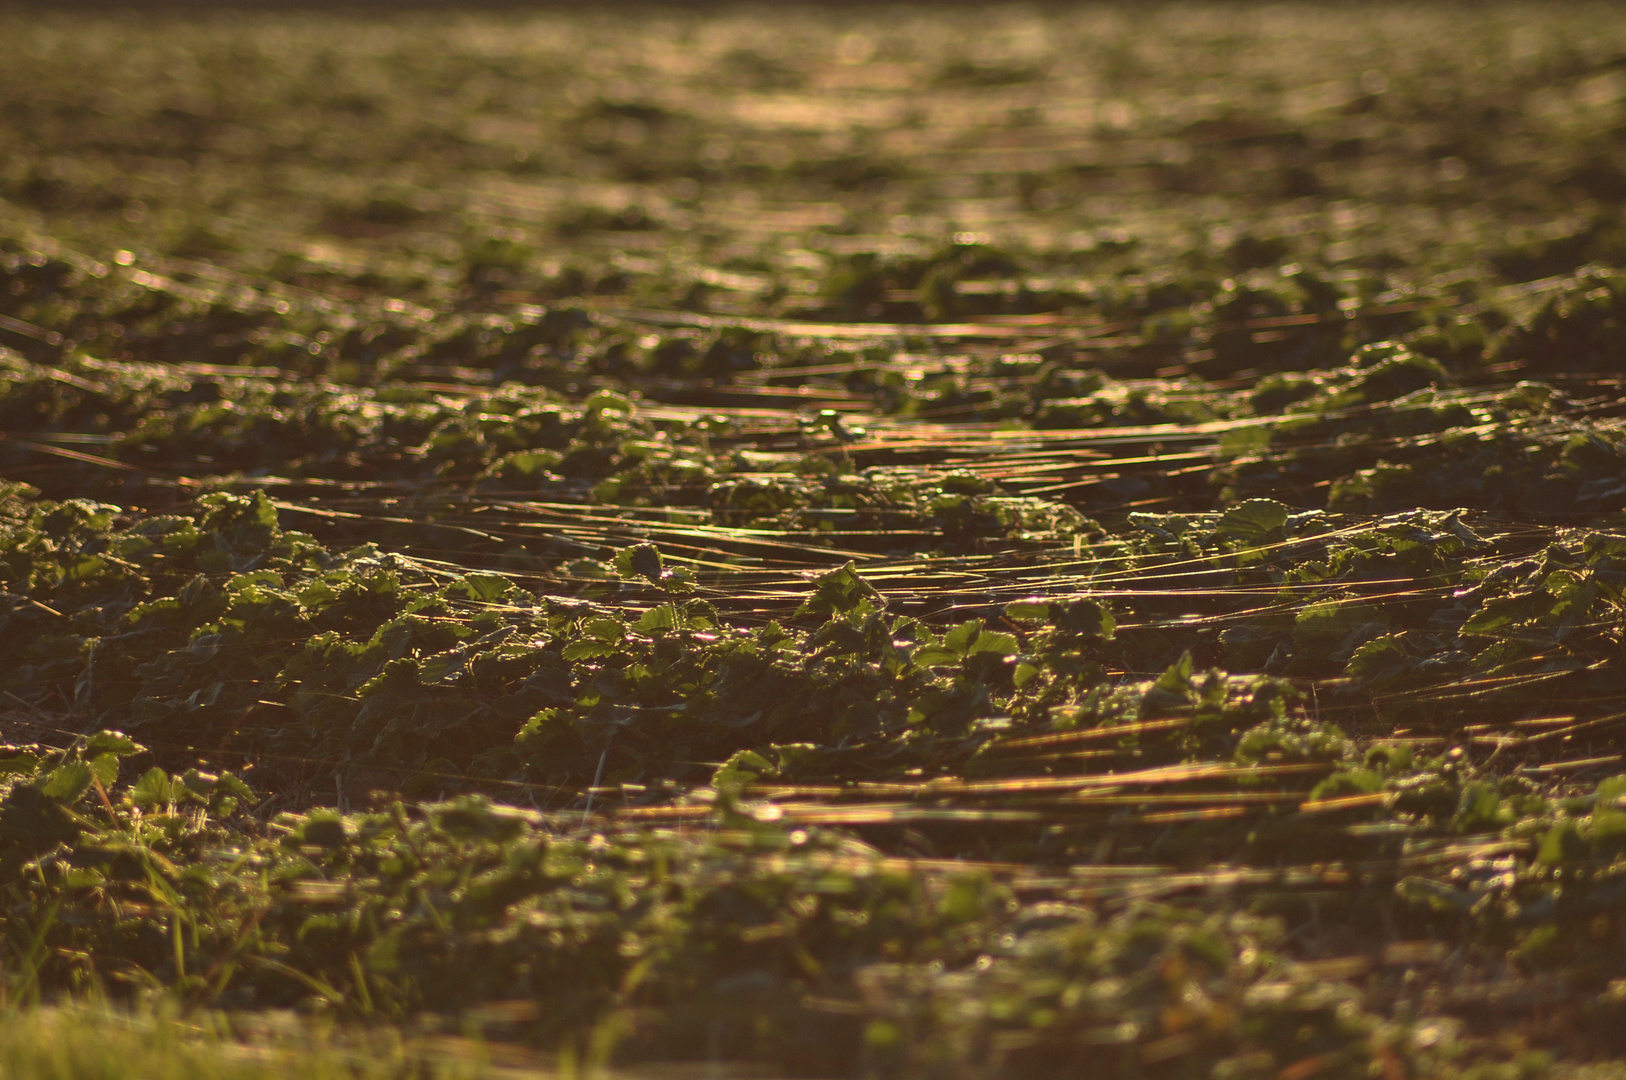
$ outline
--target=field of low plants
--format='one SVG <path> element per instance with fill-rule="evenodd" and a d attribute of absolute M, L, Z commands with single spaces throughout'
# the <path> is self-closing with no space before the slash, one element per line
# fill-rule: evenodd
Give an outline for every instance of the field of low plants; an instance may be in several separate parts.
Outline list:
<path fill-rule="evenodd" d="M 0 1072 L 41 1077 L 601 1075 L 799 1077 L 1600 1080 L 1626 1071 L 1626 18 L 1616 6 L 1274 5 L 620 7 L 482 11 L 0 11 Z"/>

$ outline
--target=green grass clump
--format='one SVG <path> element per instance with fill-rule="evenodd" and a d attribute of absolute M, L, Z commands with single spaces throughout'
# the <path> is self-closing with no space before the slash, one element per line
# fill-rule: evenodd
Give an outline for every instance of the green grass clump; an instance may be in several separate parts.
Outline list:
<path fill-rule="evenodd" d="M 320 1080 L 392 1080 L 405 1077 L 470 1080 L 499 1073 L 481 1062 L 479 1046 L 469 1043 L 458 1060 L 446 1048 L 411 1047 L 385 1034 L 343 1033 L 337 1038 L 327 1029 L 285 1017 L 282 1023 L 240 1024 L 238 1030 L 217 1014 L 195 1014 L 184 1019 L 170 1010 L 122 1011 L 103 1006 L 81 1005 L 8 1010 L 0 1025 L 0 1068 L 6 1076 L 29 1080 L 262 1080 L 293 1075 Z"/>

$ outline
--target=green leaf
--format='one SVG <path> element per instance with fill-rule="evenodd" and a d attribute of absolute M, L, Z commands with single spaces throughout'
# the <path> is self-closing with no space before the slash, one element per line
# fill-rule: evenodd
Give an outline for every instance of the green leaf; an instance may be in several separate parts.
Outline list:
<path fill-rule="evenodd" d="M 1554 601 L 1544 620 L 1556 624 L 1568 622 L 1573 623 L 1587 614 L 1598 595 L 1597 586 L 1593 581 L 1583 578 L 1573 571 L 1561 569 L 1550 573 L 1542 585 L 1542 591 L 1552 597 Z"/>
<path fill-rule="evenodd" d="M 229 797 L 239 799 L 247 799 L 252 798 L 253 792 L 249 785 L 236 775 L 226 772 L 219 775 L 214 787 L 216 797 Z"/>
<path fill-rule="evenodd" d="M 715 771 L 711 785 L 719 790 L 730 789 L 735 791 L 762 778 L 774 778 L 779 771 L 770 761 L 755 751 L 747 749 L 737 752 Z"/>
<path fill-rule="evenodd" d="M 867 602 L 873 610 L 884 607 L 884 600 L 876 590 L 858 574 L 854 563 L 850 561 L 839 568 L 815 577 L 813 594 L 798 607 L 796 617 L 809 614 L 826 616 L 851 612 Z"/>
<path fill-rule="evenodd" d="M 272 570 L 258 570 L 235 575 L 226 583 L 227 591 L 233 593 L 251 590 L 258 586 L 268 586 L 272 588 L 281 588 L 283 584 L 281 575 Z"/>
<path fill-rule="evenodd" d="M 253 498 L 253 513 L 257 522 L 268 529 L 275 529 L 278 524 L 278 512 L 274 504 L 263 491 L 255 491 Z"/>
<path fill-rule="evenodd" d="M 145 773 L 129 791 L 129 798 L 136 807 L 146 808 L 167 806 L 174 800 L 171 780 L 162 768 L 154 766 Z"/>
<path fill-rule="evenodd" d="M 146 748 L 118 731 L 104 731 L 90 736 L 84 747 L 83 754 L 88 757 L 110 754 L 121 757 L 133 755 L 145 752 Z"/>
<path fill-rule="evenodd" d="M 88 762 L 96 779 L 100 781 L 104 790 L 110 787 L 116 782 L 119 772 L 119 756 L 112 753 L 104 753 L 91 758 Z"/>
<path fill-rule="evenodd" d="M 613 643 L 619 643 L 625 639 L 625 628 L 622 623 L 615 619 L 607 618 L 598 618 L 587 621 L 580 630 L 584 637 L 599 641 Z"/>
<path fill-rule="evenodd" d="M 561 656 L 568 661 L 575 661 L 608 657 L 616 654 L 619 650 L 619 643 L 585 638 L 566 644 L 561 651 Z"/>
<path fill-rule="evenodd" d="M 1345 669 L 1345 676 L 1358 679 L 1372 678 L 1406 663 L 1409 658 L 1399 639 L 1392 635 L 1385 635 L 1369 640 L 1355 649 Z"/>
<path fill-rule="evenodd" d="M 195 768 L 190 768 L 181 778 L 181 786 L 189 793 L 200 801 L 207 803 L 214 790 L 219 778 L 218 776 L 201 772 Z"/>
<path fill-rule="evenodd" d="M 1006 632 L 983 631 L 978 635 L 967 654 L 990 653 L 1003 656 L 1012 655 L 1020 651 L 1020 645 L 1015 636 Z"/>
<path fill-rule="evenodd" d="M 694 591 L 694 577 L 689 568 L 681 566 L 672 569 L 663 571 L 658 584 L 669 595 L 685 594 Z"/>
<path fill-rule="evenodd" d="M 475 572 L 464 575 L 456 584 L 460 584 L 468 598 L 476 602 L 488 603 L 500 600 L 512 588 L 512 584 L 506 577 L 496 574 Z"/>
<path fill-rule="evenodd" d="M 657 547 L 650 543 L 642 543 L 620 550 L 615 557 L 615 566 L 624 578 L 641 577 L 653 583 L 659 583 L 661 579 L 663 563 Z"/>
<path fill-rule="evenodd" d="M 1349 600 L 1329 600 L 1307 606 L 1296 617 L 1292 634 L 1294 644 L 1300 647 L 1329 653 L 1349 638 L 1352 633 L 1367 626 L 1375 630 L 1370 637 L 1377 637 L 1389 621 L 1381 610 L 1364 602 Z"/>
<path fill-rule="evenodd" d="M 344 817 L 333 809 L 319 809 L 310 812 L 297 834 L 302 843 L 332 848 L 343 845 L 348 837 L 349 829 Z"/>
<path fill-rule="evenodd" d="M 1310 792 L 1310 802 L 1355 795 L 1370 794 L 1383 790 L 1383 779 L 1377 772 L 1364 768 L 1341 769 L 1322 780 Z"/>
<path fill-rule="evenodd" d="M 939 644 L 932 643 L 916 648 L 911 657 L 912 662 L 921 667 L 931 667 L 946 666 L 956 664 L 960 661 L 961 655 L 946 648 Z"/>
<path fill-rule="evenodd" d="M 499 460 L 489 471 L 499 476 L 516 473 L 526 477 L 548 470 L 559 464 L 561 456 L 558 452 L 549 450 L 530 450 L 512 453 Z"/>
<path fill-rule="evenodd" d="M 720 616 L 713 605 L 704 600 L 690 600 L 682 606 L 679 615 L 681 625 L 690 629 L 707 630 L 720 625 Z"/>
<path fill-rule="evenodd" d="M 981 620 L 970 620 L 946 632 L 943 637 L 943 645 L 958 656 L 965 656 L 972 650 L 972 646 L 982 632 L 983 624 Z"/>
<path fill-rule="evenodd" d="M 35 773 L 42 759 L 32 751 L 13 748 L 2 748 L 0 752 L 0 777 L 11 775 L 26 775 Z"/>
<path fill-rule="evenodd" d="M 649 609 L 633 624 L 632 629 L 641 634 L 652 635 L 679 628 L 683 620 L 675 605 L 666 602 Z"/>
<path fill-rule="evenodd" d="M 107 566 L 106 560 L 98 556 L 82 555 L 71 558 L 65 562 L 63 580 L 69 582 L 85 581 L 94 577 Z"/>
<path fill-rule="evenodd" d="M 1474 612 L 1463 625 L 1460 633 L 1471 636 L 1495 636 L 1505 629 L 1532 618 L 1537 606 L 1535 597 L 1529 592 L 1509 596 L 1493 597 L 1486 599 L 1479 609 Z"/>
<path fill-rule="evenodd" d="M 1291 512 L 1287 506 L 1272 499 L 1250 499 L 1231 507 L 1222 514 L 1214 532 L 1217 538 L 1238 541 L 1247 546 L 1259 546 L 1279 539 Z"/>
<path fill-rule="evenodd" d="M 1043 622 L 1049 619 L 1052 607 L 1048 602 L 1036 599 L 1027 599 L 1012 602 L 1006 605 L 1003 612 L 1006 618 L 1019 622 Z"/>
<path fill-rule="evenodd" d="M 1115 620 L 1109 609 L 1093 599 L 1082 598 L 1071 602 L 1055 614 L 1057 627 L 1084 638 L 1105 641 L 1113 639 L 1116 626 Z"/>
<path fill-rule="evenodd" d="M 560 719 L 559 709 L 545 709 L 534 714 L 520 729 L 516 734 L 514 742 L 516 749 L 528 751 L 543 747 L 551 734 L 568 725 Z"/>
<path fill-rule="evenodd" d="M 50 772 L 41 790 L 42 794 L 66 804 L 73 804 L 90 788 L 94 774 L 91 765 L 83 761 L 70 761 L 62 764 Z"/>
<path fill-rule="evenodd" d="M 776 620 L 772 620 L 755 633 L 755 637 L 758 643 L 764 648 L 770 649 L 783 648 L 794 642 L 795 637 Z"/>
<path fill-rule="evenodd" d="M 1192 685 L 1194 667 L 1192 655 L 1188 650 L 1152 683 L 1143 696 L 1143 707 L 1148 713 L 1162 708 L 1183 707 L 1192 703 L 1197 693 Z"/>

